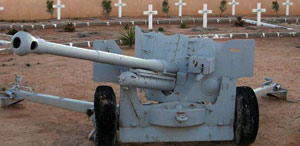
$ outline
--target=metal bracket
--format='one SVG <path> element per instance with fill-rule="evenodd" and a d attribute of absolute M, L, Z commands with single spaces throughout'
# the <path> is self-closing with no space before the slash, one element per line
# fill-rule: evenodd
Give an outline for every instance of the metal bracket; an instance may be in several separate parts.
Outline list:
<path fill-rule="evenodd" d="M 2 107 L 6 107 L 14 105 L 20 102 L 24 101 L 24 99 L 16 100 L 17 99 L 12 99 L 8 96 L 6 95 L 0 95 L 0 99 L 1 105 Z"/>
<path fill-rule="evenodd" d="M 21 80 L 22 80 L 22 76 L 16 75 L 15 83 L 13 87 L 10 89 L 6 91 L 4 96 L 0 96 L 2 106 L 9 106 L 20 102 L 24 100 L 28 100 L 34 102 L 45 104 L 52 106 L 79 112 L 89 114 L 93 107 L 94 106 L 92 102 L 88 102 L 86 101 L 73 99 L 55 96 L 45 94 L 35 93 L 34 93 L 30 87 L 20 86 Z M 20 90 L 22 89 L 26 89 L 30 91 L 28 91 Z"/>
<path fill-rule="evenodd" d="M 96 133 L 95 128 L 96 130 L 96 125 L 95 114 L 94 114 L 91 116 L 93 127 L 92 131 L 89 133 L 88 138 L 90 140 L 94 140 L 95 142 L 96 138 L 96 134 L 95 136 Z"/>
<path fill-rule="evenodd" d="M 20 86 L 21 82 L 23 78 L 21 75 L 15 75 L 15 83 L 12 88 L 6 91 L 4 95 L 0 96 L 1 105 L 2 107 L 6 107 L 14 105 L 20 102 L 24 101 L 24 99 L 17 99 L 15 93 L 15 91 L 19 91 L 21 88 L 29 90 L 31 92 L 32 92 L 32 88 L 23 86 Z"/>
<path fill-rule="evenodd" d="M 280 84 L 274 82 L 272 78 L 268 77 L 264 79 L 266 80 L 265 81 L 262 85 L 262 87 L 255 89 L 254 88 L 254 93 L 255 91 L 257 97 L 262 96 L 260 97 L 266 96 L 271 97 L 275 97 L 277 99 L 282 99 L 287 100 L 287 94 L 288 90 L 283 88 L 282 87 Z"/>

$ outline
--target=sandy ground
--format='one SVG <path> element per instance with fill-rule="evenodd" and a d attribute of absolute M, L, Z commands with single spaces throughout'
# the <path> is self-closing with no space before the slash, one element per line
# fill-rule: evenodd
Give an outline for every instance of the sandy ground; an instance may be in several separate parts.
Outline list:
<path fill-rule="evenodd" d="M 94 145 L 86 138 L 92 127 L 90 120 L 86 115 L 79 114 L 74 112 L 25 101 L 16 106 L 8 108 L 0 108 L 0 145 L 7 146 L 31 146 L 50 145 L 79 146 Z M 11 55 L 0 55 L 0 89 L 8 88 L 14 83 L 14 74 L 20 74 L 24 76 L 23 85 L 32 87 L 36 93 L 37 92 L 71 98 L 92 101 L 95 87 L 100 84 L 92 82 L 92 62 L 47 55 L 30 55 L 22 57 Z M 300 48 L 297 48 L 300 44 L 299 38 L 265 38 L 256 40 L 257 44 L 255 57 L 255 72 L 254 77 L 239 80 L 238 85 L 247 85 L 255 88 L 260 86 L 263 82 L 264 77 L 272 77 L 275 81 L 280 83 L 289 90 L 288 97 L 291 100 L 300 100 Z M 299 103 L 291 103 L 279 100 L 259 98 L 260 114 L 260 126 L 258 136 L 253 146 L 265 146 L 300 145 L 300 108 Z M 50 38 L 57 35 L 55 31 L 43 30 L 46 32 L 31 32 L 36 35 L 47 34 L 48 39 L 57 42 L 68 40 L 70 35 L 76 34 L 69 34 L 65 36 L 62 33 L 55 38 Z M 165 145 L 199 146 L 202 143 L 182 143 L 180 144 L 148 144 L 152 146 Z M 123 50 L 128 55 L 133 55 L 135 50 L 124 47 Z M 232 145 L 229 143 L 206 143 L 205 145 Z M 118 31 L 110 27 L 102 31 L 111 32 Z M 119 93 L 116 85 L 114 85 L 115 92 L 119 97 Z"/>

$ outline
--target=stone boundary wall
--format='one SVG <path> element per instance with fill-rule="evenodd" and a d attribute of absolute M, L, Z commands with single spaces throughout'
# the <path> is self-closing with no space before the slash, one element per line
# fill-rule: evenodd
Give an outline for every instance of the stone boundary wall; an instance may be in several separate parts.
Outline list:
<path fill-rule="evenodd" d="M 0 19 L 5 20 L 33 20 L 50 19 L 51 15 L 46 12 L 46 0 L 0 0 L 0 6 L 4 7 L 4 11 L 0 11 Z M 78 18 L 97 17 L 101 17 L 102 13 L 101 0 L 61 0 L 61 3 L 67 7 L 62 10 L 62 18 Z M 123 16 L 128 17 L 136 17 L 143 16 L 143 11 L 148 10 L 148 4 L 153 4 L 153 9 L 158 11 L 159 15 L 154 17 L 166 16 L 162 11 L 162 0 L 123 0 L 123 3 L 127 3 L 127 7 L 123 7 Z M 183 7 L 183 16 L 201 16 L 198 14 L 198 10 L 202 9 L 204 3 L 208 4 L 208 8 L 214 12 L 208 16 L 219 16 L 220 14 L 219 6 L 221 0 L 183 0 L 187 5 Z M 267 8 L 267 13 L 263 13 L 263 17 L 265 16 L 276 15 L 272 8 L 272 0 L 236 0 L 241 3 L 236 8 L 236 15 L 249 16 L 255 16 L 255 14 L 250 11 L 256 7 L 258 2 L 262 3 L 262 8 Z M 300 9 L 297 8 L 300 7 L 300 0 L 290 0 L 295 4 L 290 7 L 290 16 L 300 16 Z M 169 4 L 170 8 L 169 16 L 178 16 L 178 7 L 174 4 L 179 0 L 169 0 Z M 113 6 L 119 0 L 112 0 L 112 8 L 111 16 L 118 16 L 118 8 Z M 285 7 L 281 4 L 286 0 L 278 0 L 280 7 L 279 15 L 284 17 L 285 13 Z M 231 16 L 231 6 L 227 5 L 227 9 L 223 15 Z M 56 18 L 56 10 L 53 16 Z M 56 0 L 54 0 L 56 5 Z"/>
<path fill-rule="evenodd" d="M 54 23 L 42 24 L 44 23 L 28 24 L 21 24 L 23 23 L 16 24 L 4 25 L 0 25 L 0 30 L 14 29 L 18 30 L 22 30 L 27 29 L 25 30 L 51 29 L 55 29 L 62 28 L 66 27 L 68 23 L 72 23 L 76 27 L 80 27 L 101 26 L 122 25 L 147 25 L 149 20 L 145 19 L 141 19 L 139 20 L 113 20 L 107 21 L 87 22 L 75 22 L 69 21 L 71 22 Z M 173 24 L 202 24 L 203 22 L 202 18 L 185 18 L 183 19 L 154 19 L 153 22 L 154 25 L 159 24 L 166 24 L 164 25 Z M 291 17 L 287 18 L 282 17 L 284 18 L 265 18 L 261 20 L 266 21 L 286 22 L 291 23 L 299 23 L 300 19 L 300 18 L 296 17 L 292 18 Z M 209 18 L 207 23 L 221 23 L 219 24 L 234 23 L 236 20 L 236 18 Z"/>

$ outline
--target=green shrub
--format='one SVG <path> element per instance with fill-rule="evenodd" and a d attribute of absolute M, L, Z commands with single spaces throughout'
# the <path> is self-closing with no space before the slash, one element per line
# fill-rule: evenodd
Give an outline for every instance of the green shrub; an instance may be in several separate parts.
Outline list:
<path fill-rule="evenodd" d="M 183 29 L 184 29 L 189 27 L 185 24 L 183 23 L 178 26 Z"/>
<path fill-rule="evenodd" d="M 5 91 L 8 90 L 4 87 L 2 87 L 0 91 L 0 95 L 3 94 L 5 94 Z"/>
<path fill-rule="evenodd" d="M 158 29 L 159 32 L 164 32 L 164 28 L 160 27 Z"/>
<path fill-rule="evenodd" d="M 18 32 L 19 32 L 19 30 L 13 29 L 9 29 L 7 33 L 9 35 L 14 35 Z M 30 32 L 29 30 L 25 29 L 21 30 L 20 31 Z"/>
<path fill-rule="evenodd" d="M 162 11 L 167 15 L 169 15 L 169 9 L 170 9 L 169 5 L 168 0 L 164 0 L 162 3 Z"/>
<path fill-rule="evenodd" d="M 2 86 L 1 91 L 6 91 L 7 90 L 4 86 L 3 88 Z"/>
<path fill-rule="evenodd" d="M 53 18 L 53 14 L 54 8 L 53 7 L 54 1 L 52 0 L 47 0 L 46 3 L 47 11 L 50 15 L 51 13 L 51 18 Z"/>
<path fill-rule="evenodd" d="M 30 32 L 30 30 L 24 29 L 23 30 L 23 31 L 28 32 Z"/>
<path fill-rule="evenodd" d="M 6 33 L 9 35 L 15 35 L 18 31 L 19 30 L 13 29 L 8 29 L 10 30 Z"/>
<path fill-rule="evenodd" d="M 106 16 L 108 19 L 111 12 L 112 9 L 111 2 L 112 4 L 111 0 L 103 0 L 101 4 L 101 5 L 103 9 L 103 14 L 105 18 Z"/>
<path fill-rule="evenodd" d="M 222 0 L 220 3 L 219 10 L 220 8 L 221 14 L 220 12 L 220 17 L 222 17 L 224 12 L 225 12 L 227 8 L 226 4 L 227 6 L 227 1 L 226 0 Z"/>
<path fill-rule="evenodd" d="M 280 6 L 277 0 L 275 1 L 273 1 L 272 4 L 272 8 L 275 12 L 278 17 L 278 13 Z"/>
<path fill-rule="evenodd" d="M 31 67 L 31 64 L 29 63 L 24 64 L 27 66 L 25 67 Z"/>
<path fill-rule="evenodd" d="M 127 23 L 124 27 L 125 30 L 128 30 L 129 29 L 129 25 Z"/>
<path fill-rule="evenodd" d="M 129 27 L 129 29 L 122 33 L 120 38 L 119 38 L 122 42 L 123 45 L 129 45 L 127 46 L 132 47 L 134 45 L 135 41 L 135 28 L 133 27 Z"/>
<path fill-rule="evenodd" d="M 74 27 L 73 23 L 68 23 L 66 27 L 64 28 L 64 32 L 74 32 L 75 31 L 75 27 Z"/>
<path fill-rule="evenodd" d="M 245 25 L 245 22 L 242 17 L 243 16 L 238 16 L 236 17 L 237 21 L 235 22 L 235 26 L 242 27 L 246 26 Z"/>

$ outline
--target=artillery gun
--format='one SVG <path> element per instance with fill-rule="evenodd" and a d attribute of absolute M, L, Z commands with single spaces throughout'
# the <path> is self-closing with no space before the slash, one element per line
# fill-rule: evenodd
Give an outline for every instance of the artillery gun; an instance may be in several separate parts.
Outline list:
<path fill-rule="evenodd" d="M 21 90 L 19 76 L 16 80 L 15 86 L 9 90 L 0 98 L 4 106 L 8 106 L 24 100 L 28 100 L 46 104 L 92 115 L 94 129 L 89 136 L 95 140 L 97 146 L 113 146 L 117 141 L 124 143 L 165 142 L 208 141 L 235 141 L 240 145 L 247 145 L 255 142 L 259 124 L 259 110 L 256 95 L 279 94 L 286 97 L 286 90 L 282 89 L 280 85 L 269 80 L 264 86 L 254 91 L 249 87 L 236 87 L 236 79 L 244 77 L 249 77 L 253 75 L 255 40 L 232 40 L 221 43 L 215 42 L 210 39 L 192 39 L 182 35 L 167 36 L 156 32 L 143 33 L 140 28 L 136 27 L 135 57 L 125 56 L 115 42 L 111 40 L 105 41 L 94 41 L 92 50 L 52 43 L 36 38 L 25 32 L 19 32 L 12 37 L 12 48 L 17 55 L 24 55 L 32 53 L 41 54 L 50 54 L 93 61 L 93 81 L 98 82 L 108 82 L 120 84 L 120 103 L 116 104 L 116 97 L 112 88 L 108 86 L 101 86 L 97 87 L 94 98 L 94 103 L 85 101 L 64 98 Z M 137 93 L 138 89 L 144 91 L 146 99 L 152 103 L 141 103 Z"/>

